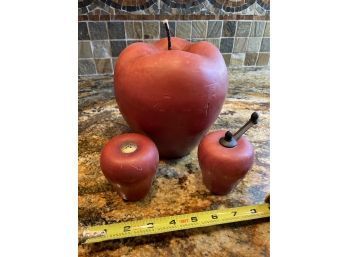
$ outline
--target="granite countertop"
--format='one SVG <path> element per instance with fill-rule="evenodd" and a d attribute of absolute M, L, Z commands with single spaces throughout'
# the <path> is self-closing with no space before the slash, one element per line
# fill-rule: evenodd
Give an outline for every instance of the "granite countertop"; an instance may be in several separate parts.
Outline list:
<path fill-rule="evenodd" d="M 257 126 L 249 130 L 246 134 L 254 146 L 256 154 L 255 162 L 253 168 L 231 193 L 225 196 L 216 196 L 211 194 L 202 183 L 202 178 L 197 158 L 197 148 L 192 151 L 190 155 L 182 158 L 168 161 L 161 161 L 150 193 L 143 201 L 135 202 L 124 202 L 112 188 L 103 175 L 99 166 L 99 158 L 102 147 L 113 136 L 131 131 L 121 115 L 114 99 L 112 77 L 84 78 L 79 80 L 79 147 L 78 160 L 79 164 L 78 187 L 79 229 L 84 226 L 187 213 L 214 209 L 225 208 L 262 203 L 269 191 L 269 69 L 244 71 L 236 70 L 229 70 L 229 87 L 228 94 L 221 113 L 211 130 L 231 128 L 234 132 L 247 121 L 254 110 L 260 114 L 260 121 Z M 122 256 L 237 256 L 245 257 L 260 256 L 269 256 L 269 222 L 261 221 L 251 221 L 235 224 L 228 224 L 168 233 L 152 236 L 129 238 L 79 246 L 79 256 L 97 257 Z"/>

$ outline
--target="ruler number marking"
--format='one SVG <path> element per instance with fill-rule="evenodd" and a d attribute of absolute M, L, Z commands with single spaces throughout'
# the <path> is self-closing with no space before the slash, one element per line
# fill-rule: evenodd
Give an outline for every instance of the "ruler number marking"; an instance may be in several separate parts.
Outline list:
<path fill-rule="evenodd" d="M 232 211 L 233 216 L 236 216 L 237 212 L 238 211 Z"/>
<path fill-rule="evenodd" d="M 154 223 L 147 223 L 148 228 L 154 228 Z"/>
<path fill-rule="evenodd" d="M 192 218 L 191 216 L 191 221 L 193 222 L 197 222 L 198 221 L 197 217 L 193 216 Z"/>
<path fill-rule="evenodd" d="M 168 223 L 172 225 L 176 225 L 176 221 L 174 220 L 172 220 Z"/>
<path fill-rule="evenodd" d="M 212 217 L 210 218 L 214 219 L 218 219 L 218 216 L 215 214 L 214 214 L 210 216 Z"/>
<path fill-rule="evenodd" d="M 256 209 L 252 209 L 251 208 L 250 213 L 257 213 Z"/>
<path fill-rule="evenodd" d="M 132 226 L 124 226 L 124 232 L 129 232 L 131 227 Z"/>

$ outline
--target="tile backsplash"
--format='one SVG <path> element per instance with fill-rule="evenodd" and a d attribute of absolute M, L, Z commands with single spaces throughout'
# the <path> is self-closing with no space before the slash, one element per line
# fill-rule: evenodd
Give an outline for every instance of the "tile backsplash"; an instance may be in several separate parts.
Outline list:
<path fill-rule="evenodd" d="M 176 15 L 174 10 L 183 9 L 181 5 L 172 5 L 171 9 L 164 12 L 162 7 L 169 1 L 151 1 L 147 0 L 139 1 L 119 1 L 125 4 L 153 3 L 149 8 L 156 3 L 161 3 L 161 7 L 156 15 L 143 14 L 147 9 L 142 10 L 113 5 L 118 0 L 106 1 L 84 1 L 79 1 L 78 44 L 78 53 L 79 63 L 78 72 L 79 76 L 111 75 L 118 57 L 123 49 L 134 42 L 152 42 L 166 36 L 164 27 L 160 20 L 169 19 L 170 32 L 172 36 L 184 38 L 192 42 L 209 41 L 217 47 L 223 55 L 226 65 L 233 68 L 260 67 L 269 65 L 270 47 L 269 1 L 265 0 L 254 0 L 250 1 L 238 0 L 223 1 L 219 0 L 209 0 L 210 3 L 216 3 L 220 1 L 225 4 L 216 5 L 216 9 L 202 8 L 196 9 L 188 8 L 196 11 L 186 15 Z M 195 1 L 175 0 L 179 2 L 187 2 L 194 3 Z M 241 10 L 237 8 L 238 4 L 245 7 Z M 196 2 L 204 3 L 209 1 L 196 0 Z M 233 9 L 228 9 L 229 4 L 234 5 Z M 258 6 L 266 12 L 257 11 Z M 210 15 L 214 10 L 215 16 Z M 249 11 L 244 13 L 245 9 Z"/>

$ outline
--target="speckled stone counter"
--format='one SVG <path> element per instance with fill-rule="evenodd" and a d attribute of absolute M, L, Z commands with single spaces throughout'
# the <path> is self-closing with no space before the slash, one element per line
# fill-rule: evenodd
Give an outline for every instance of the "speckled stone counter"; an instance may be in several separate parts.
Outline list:
<path fill-rule="evenodd" d="M 210 130 L 224 129 L 231 128 L 234 132 L 247 121 L 254 110 L 260 114 L 260 121 L 257 126 L 249 130 L 246 134 L 255 147 L 256 156 L 254 166 L 233 192 L 225 196 L 216 196 L 211 194 L 202 183 L 202 178 L 197 158 L 197 148 L 187 156 L 180 159 L 160 162 L 156 177 L 151 192 L 143 201 L 135 202 L 124 202 L 111 187 L 104 177 L 99 166 L 99 155 L 104 144 L 112 137 L 119 134 L 131 131 L 122 117 L 117 107 L 113 94 L 112 77 L 104 77 L 84 79 L 79 80 L 79 158 L 78 189 L 79 227 L 116 222 L 194 212 L 262 203 L 269 190 L 269 70 L 244 71 L 231 70 L 229 78 L 230 83 L 227 97 L 220 115 Z M 167 233 L 159 235 L 124 239 L 79 246 L 79 256 L 99 257 L 124 256 L 238 256 L 244 257 L 263 256 L 269 256 L 269 221 L 254 221 L 235 224 L 228 224 L 182 231 Z"/>

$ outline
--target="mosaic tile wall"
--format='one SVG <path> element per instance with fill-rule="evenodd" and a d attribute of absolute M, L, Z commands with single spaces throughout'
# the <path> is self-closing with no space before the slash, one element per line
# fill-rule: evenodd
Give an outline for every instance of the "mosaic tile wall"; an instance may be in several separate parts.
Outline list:
<path fill-rule="evenodd" d="M 150 42 L 166 36 L 163 25 L 160 21 L 164 19 L 170 20 L 171 35 L 187 39 L 192 42 L 203 41 L 209 41 L 219 48 L 225 60 L 227 66 L 235 68 L 268 66 L 270 54 L 270 24 L 269 20 L 270 10 L 270 0 L 79 0 L 78 33 L 78 51 L 79 63 L 78 72 L 79 76 L 90 76 L 112 74 L 115 63 L 121 51 L 130 44 L 141 41 Z"/>
<path fill-rule="evenodd" d="M 187 39 L 193 42 L 206 40 L 212 43 L 219 48 L 225 60 L 227 66 L 236 67 L 253 67 L 268 66 L 270 54 L 270 25 L 269 21 L 247 21 L 241 20 L 237 21 L 219 20 L 196 20 L 192 21 L 169 21 L 171 35 Z M 138 41 L 150 42 L 165 37 L 165 31 L 161 22 L 155 21 L 88 21 L 88 22 L 78 22 L 78 46 L 79 68 L 78 72 L 79 76 L 105 74 L 112 74 L 114 65 L 120 53 L 126 46 Z"/>

